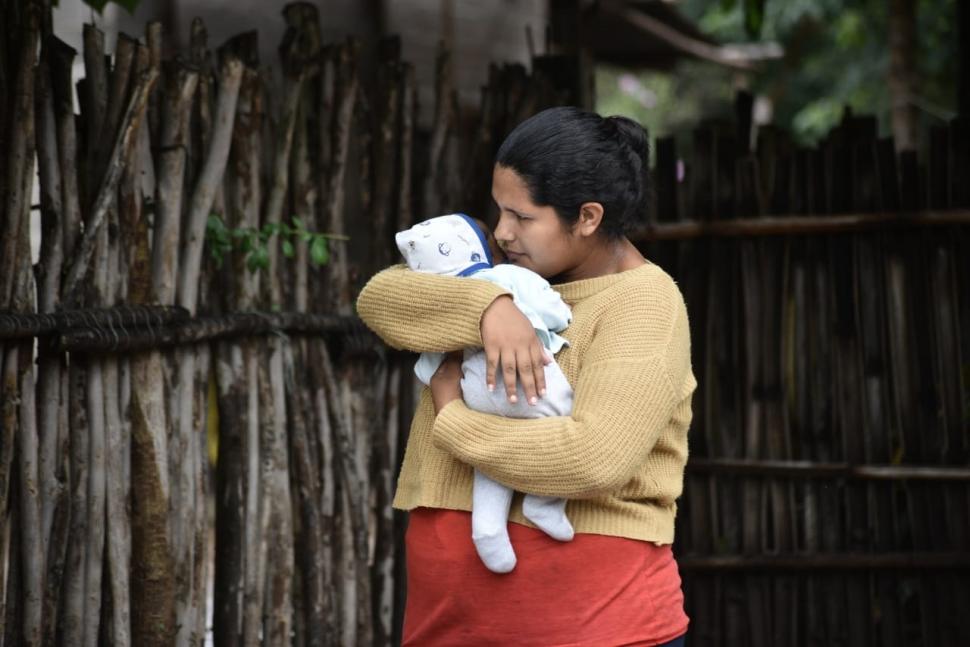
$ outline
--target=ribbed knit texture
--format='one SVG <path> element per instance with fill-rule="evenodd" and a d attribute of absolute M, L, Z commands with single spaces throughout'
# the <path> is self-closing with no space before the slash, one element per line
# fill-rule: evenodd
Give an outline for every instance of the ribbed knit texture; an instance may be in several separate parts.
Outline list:
<path fill-rule="evenodd" d="M 691 370 L 689 326 L 683 298 L 673 280 L 656 265 L 648 264 L 625 272 L 553 286 L 573 310 L 573 323 L 562 334 L 571 344 L 555 356 L 575 392 L 572 416 L 514 420 L 473 411 L 456 399 L 435 416 L 430 390 L 424 388 L 412 424 L 393 506 L 401 509 L 424 507 L 470 510 L 474 467 L 517 491 L 568 498 L 567 513 L 576 531 L 672 544 L 677 498 L 681 495 L 695 380 Z M 363 321 L 393 347 L 416 351 L 448 351 L 481 346 L 480 321 L 485 310 L 504 290 L 486 281 L 412 272 L 402 265 L 384 270 L 371 279 L 358 297 L 357 310 Z M 521 513 L 521 496 L 516 497 L 509 520 L 531 526 Z"/>

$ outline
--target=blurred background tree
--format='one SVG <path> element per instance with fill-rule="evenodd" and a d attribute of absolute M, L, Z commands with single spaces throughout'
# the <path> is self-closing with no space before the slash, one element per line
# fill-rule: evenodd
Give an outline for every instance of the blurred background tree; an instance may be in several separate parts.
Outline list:
<path fill-rule="evenodd" d="M 597 110 L 607 114 L 623 114 L 641 121 L 655 136 L 678 133 L 703 120 L 732 118 L 732 98 L 736 89 L 746 88 L 756 96 L 756 120 L 786 128 L 803 144 L 812 144 L 838 122 L 846 105 L 854 112 L 877 115 L 882 135 L 895 133 L 899 147 L 917 146 L 916 133 L 926 133 L 926 125 L 943 123 L 956 115 L 958 47 L 956 29 L 957 0 L 767 0 L 763 3 L 749 0 L 682 0 L 676 4 L 683 14 L 721 43 L 775 41 L 785 49 L 783 58 L 763 63 L 756 71 L 739 73 L 704 62 L 683 62 L 670 73 L 647 72 L 602 66 L 596 70 Z M 897 98 L 896 127 L 893 121 L 894 94 Z"/>

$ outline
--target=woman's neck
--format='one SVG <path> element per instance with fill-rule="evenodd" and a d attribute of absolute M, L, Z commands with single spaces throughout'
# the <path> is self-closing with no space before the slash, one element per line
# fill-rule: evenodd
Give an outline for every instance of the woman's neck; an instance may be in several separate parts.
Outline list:
<path fill-rule="evenodd" d="M 633 269 L 648 262 L 628 239 L 624 237 L 618 241 L 613 241 L 594 247 L 578 265 L 553 278 L 551 283 L 563 283 L 594 278 L 617 273 Z"/>

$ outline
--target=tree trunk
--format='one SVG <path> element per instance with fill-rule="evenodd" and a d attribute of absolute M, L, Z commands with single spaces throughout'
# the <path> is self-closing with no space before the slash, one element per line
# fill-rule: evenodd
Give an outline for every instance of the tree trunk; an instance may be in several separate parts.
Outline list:
<path fill-rule="evenodd" d="M 917 85 L 916 59 L 918 50 L 916 36 L 916 22 L 917 4 L 916 0 L 891 0 L 889 16 L 889 44 L 890 48 L 889 85 L 892 109 L 892 129 L 897 151 L 914 150 L 918 147 L 918 122 L 916 109 L 912 100 L 918 90 Z"/>

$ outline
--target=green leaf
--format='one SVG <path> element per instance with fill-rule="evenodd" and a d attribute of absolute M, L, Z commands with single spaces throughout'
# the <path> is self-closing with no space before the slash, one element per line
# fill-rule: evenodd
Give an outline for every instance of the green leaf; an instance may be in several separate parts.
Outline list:
<path fill-rule="evenodd" d="M 288 258 L 293 258 L 295 254 L 294 246 L 291 241 L 287 240 L 282 240 L 282 250 L 284 255 Z"/>
<path fill-rule="evenodd" d="M 322 236 L 315 236 L 310 249 L 312 262 L 316 265 L 324 265 L 328 263 L 330 258 L 330 252 L 327 239 Z"/>
<path fill-rule="evenodd" d="M 759 39 L 764 20 L 765 0 L 745 0 L 744 5 L 744 17 L 745 29 L 748 36 L 753 39 Z"/>
<path fill-rule="evenodd" d="M 299 228 L 303 230 L 304 226 L 303 220 L 297 217 L 293 217 L 291 220 L 294 225 Z"/>
<path fill-rule="evenodd" d="M 205 243 L 209 250 L 210 257 L 214 260 L 217 267 L 221 268 L 225 254 L 231 251 L 231 245 L 229 237 L 229 233 L 220 217 L 216 214 L 212 214 L 207 218 L 205 238 Z"/>
<path fill-rule="evenodd" d="M 250 271 L 254 272 L 260 269 L 266 269 L 268 266 L 268 250 L 264 247 L 261 246 L 256 248 L 252 251 L 247 259 L 247 266 Z"/>

